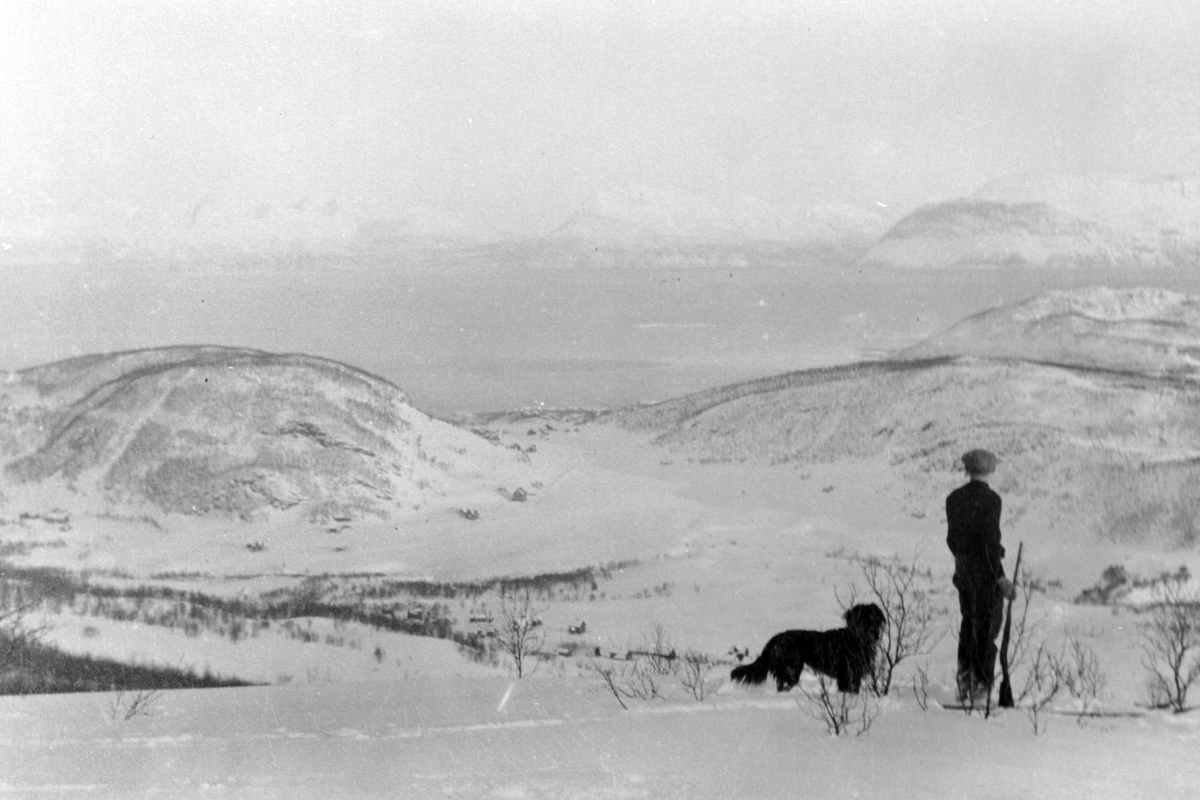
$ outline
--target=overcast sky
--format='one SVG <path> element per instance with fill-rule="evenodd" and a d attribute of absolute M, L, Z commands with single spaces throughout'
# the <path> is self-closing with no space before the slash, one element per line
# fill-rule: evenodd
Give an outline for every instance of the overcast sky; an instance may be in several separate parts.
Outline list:
<path fill-rule="evenodd" d="M 908 207 L 973 191 L 991 179 L 1014 171 L 1184 173 L 1200 171 L 1200 4 L 1184 0 L 998 0 L 715 2 L 383 2 L 376 0 L 237 2 L 0 0 L 0 202 L 39 200 L 67 206 L 112 201 L 139 205 L 203 199 L 279 202 L 315 195 L 396 206 L 440 206 L 483 228 L 544 233 L 598 192 L 634 183 L 722 196 L 741 193 L 785 206 L 840 202 Z"/>

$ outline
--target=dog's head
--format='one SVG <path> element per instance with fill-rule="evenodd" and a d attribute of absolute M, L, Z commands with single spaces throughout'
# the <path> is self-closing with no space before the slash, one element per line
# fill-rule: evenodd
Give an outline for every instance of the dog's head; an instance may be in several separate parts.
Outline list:
<path fill-rule="evenodd" d="M 846 611 L 844 617 L 847 628 L 872 641 L 877 641 L 887 620 L 885 614 L 877 604 L 856 604 Z"/>

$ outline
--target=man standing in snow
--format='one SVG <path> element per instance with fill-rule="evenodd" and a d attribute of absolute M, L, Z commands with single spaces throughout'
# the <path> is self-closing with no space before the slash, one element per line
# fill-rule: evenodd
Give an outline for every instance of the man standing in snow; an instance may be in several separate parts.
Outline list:
<path fill-rule="evenodd" d="M 1015 597 L 1015 586 L 1005 575 L 1002 563 L 1005 551 L 1001 543 L 1000 521 L 1002 504 L 1000 496 L 989 487 L 988 481 L 999 460 L 994 454 L 985 450 L 971 450 L 961 457 L 969 482 L 951 493 L 945 501 L 948 526 L 947 544 L 955 559 L 954 585 L 958 589 L 962 616 L 957 655 L 958 664 L 957 679 L 959 700 L 979 706 L 986 704 L 993 682 L 997 650 L 995 641 L 1002 624 L 1004 599 Z"/>

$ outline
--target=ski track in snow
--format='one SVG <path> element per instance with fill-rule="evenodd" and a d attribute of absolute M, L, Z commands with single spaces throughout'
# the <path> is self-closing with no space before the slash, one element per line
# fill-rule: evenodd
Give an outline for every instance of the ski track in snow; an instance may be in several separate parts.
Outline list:
<path fill-rule="evenodd" d="M 262 742 L 296 740 L 320 740 L 391 741 L 469 733 L 502 731 L 512 729 L 545 728 L 566 725 L 584 725 L 614 718 L 610 714 L 564 718 L 526 718 L 493 722 L 401 728 L 390 722 L 385 732 L 371 734 L 354 727 L 344 727 L 316 732 L 280 728 L 269 732 L 223 736 L 188 734 L 143 737 L 124 735 L 114 738 L 75 737 L 35 740 L 25 736 L 0 739 L 0 744 L 10 747 L 45 747 L 54 748 L 87 745 L 114 748 L 147 748 L 245 742 Z M 787 699 L 749 699 L 728 701 L 717 704 L 634 706 L 626 713 L 631 716 L 654 716 L 692 714 L 710 714 L 747 710 L 772 711 L 795 711 L 798 695 Z"/>

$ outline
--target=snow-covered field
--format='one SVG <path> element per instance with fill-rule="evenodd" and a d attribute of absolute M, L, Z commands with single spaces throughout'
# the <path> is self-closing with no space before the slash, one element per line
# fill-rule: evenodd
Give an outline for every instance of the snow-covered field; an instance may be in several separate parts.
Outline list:
<path fill-rule="evenodd" d="M 1055 715 L 1044 734 L 1034 737 L 1028 717 L 1018 709 L 987 719 L 932 707 L 923 712 L 912 696 L 888 699 L 865 736 L 833 738 L 791 697 L 737 689 L 702 702 L 655 702 L 626 711 L 575 679 L 534 678 L 516 682 L 500 679 L 469 681 L 420 680 L 176 692 L 165 694 L 142 717 L 112 721 L 110 694 L 7 698 L 0 701 L 0 792 L 6 797 L 156 797 L 767 798 L 818 797 L 901 798 L 1191 798 L 1197 793 L 1200 726 L 1195 715 L 1084 720 Z"/>

